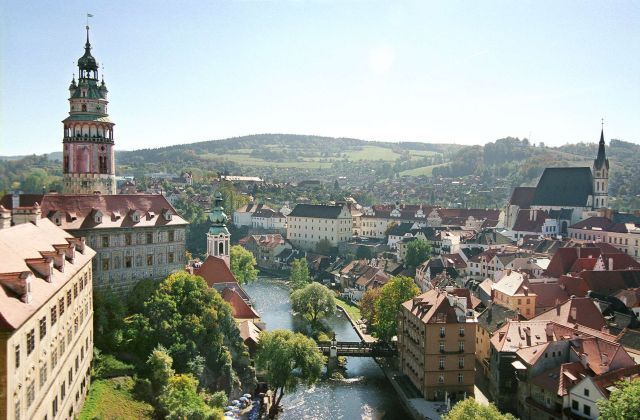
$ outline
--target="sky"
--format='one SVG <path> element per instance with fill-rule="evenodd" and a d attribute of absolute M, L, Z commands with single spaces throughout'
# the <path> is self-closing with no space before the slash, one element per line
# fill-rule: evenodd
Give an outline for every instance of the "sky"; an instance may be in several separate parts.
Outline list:
<path fill-rule="evenodd" d="M 118 150 L 130 150 L 261 133 L 309 134 L 386 141 L 409 141 L 481 144 L 508 136 L 523 137 L 549 145 L 598 140 L 603 117 L 605 136 L 640 143 L 640 1 L 371 1 L 329 0 L 233 1 L 31 1 L 0 0 L 0 156 L 61 151 L 62 121 L 68 114 L 68 87 L 84 48 L 86 16 L 90 12 L 92 53 L 102 67 L 109 94 L 109 116 L 116 124 L 114 135 Z"/>

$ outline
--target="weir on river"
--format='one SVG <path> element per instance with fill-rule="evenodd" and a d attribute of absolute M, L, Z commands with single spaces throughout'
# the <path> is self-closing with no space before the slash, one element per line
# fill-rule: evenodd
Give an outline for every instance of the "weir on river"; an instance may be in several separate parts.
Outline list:
<path fill-rule="evenodd" d="M 347 357 L 345 380 L 323 379 L 310 388 L 300 387 L 293 393 L 285 394 L 282 403 L 284 409 L 279 418 L 284 419 L 381 419 L 405 419 L 409 418 L 398 399 L 394 390 L 375 361 L 369 357 Z M 268 330 L 281 329 L 295 330 L 295 321 L 289 300 L 289 291 L 284 282 L 262 277 L 244 288 L 251 297 Z M 334 332 L 338 341 L 356 342 L 360 339 L 345 316 L 339 310 L 336 315 L 326 320 Z"/>

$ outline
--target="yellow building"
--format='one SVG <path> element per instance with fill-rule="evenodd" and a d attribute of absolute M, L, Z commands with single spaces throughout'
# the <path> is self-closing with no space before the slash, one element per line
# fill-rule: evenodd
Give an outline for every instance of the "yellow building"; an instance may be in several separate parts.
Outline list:
<path fill-rule="evenodd" d="M 339 247 L 347 243 L 352 238 L 352 217 L 348 206 L 343 204 L 329 205 L 298 204 L 290 214 L 287 219 L 287 238 L 295 247 L 313 251 L 318 243 L 323 240 L 327 240 L 334 247 Z"/>
<path fill-rule="evenodd" d="M 85 245 L 84 239 L 73 237 L 47 219 L 40 219 L 33 223 L 27 223 L 0 230 L 0 418 L 8 420 L 73 418 L 80 412 L 90 381 L 90 366 L 93 350 L 92 323 L 92 262 L 95 252 Z"/>
<path fill-rule="evenodd" d="M 426 400 L 443 400 L 448 397 L 454 402 L 474 395 L 475 347 L 476 319 L 467 299 L 442 290 L 433 289 L 402 304 L 398 328 L 398 347 L 400 358 L 400 367 Z"/>
<path fill-rule="evenodd" d="M 537 295 L 529 289 L 529 285 L 528 276 L 524 273 L 508 269 L 502 272 L 502 275 L 497 282 L 492 285 L 492 299 L 494 303 L 501 305 L 518 312 L 527 319 L 529 319 L 535 316 L 536 301 Z"/>

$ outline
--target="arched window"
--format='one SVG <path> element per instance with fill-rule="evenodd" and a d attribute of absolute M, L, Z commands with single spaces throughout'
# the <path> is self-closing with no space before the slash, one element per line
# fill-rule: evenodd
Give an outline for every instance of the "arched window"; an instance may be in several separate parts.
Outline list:
<path fill-rule="evenodd" d="M 82 104 L 81 108 L 82 112 L 86 112 L 87 111 L 87 107 L 86 104 Z"/>
<path fill-rule="evenodd" d="M 220 255 L 224 255 L 224 245 L 221 241 L 221 243 L 219 243 L 218 247 L 219 251 L 218 254 Z"/>

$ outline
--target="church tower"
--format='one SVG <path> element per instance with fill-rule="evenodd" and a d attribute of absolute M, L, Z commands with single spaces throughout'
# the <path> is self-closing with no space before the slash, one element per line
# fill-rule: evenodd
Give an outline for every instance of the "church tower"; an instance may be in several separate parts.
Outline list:
<path fill-rule="evenodd" d="M 84 55 L 78 60 L 78 82 L 73 78 L 69 87 L 70 95 L 69 99 L 70 107 L 69 115 L 63 122 L 64 129 L 63 138 L 63 170 L 64 194 L 92 194 L 96 192 L 103 194 L 116 194 L 114 150 L 113 123 L 108 117 L 107 110 L 107 95 L 108 91 L 103 78 L 99 82 L 98 73 L 98 64 L 96 60 L 91 54 L 91 45 L 89 39 L 89 26 L 86 26 L 87 36 Z"/>
<path fill-rule="evenodd" d="M 209 217 L 211 225 L 207 234 L 207 255 L 215 256 L 223 260 L 229 268 L 230 264 L 230 234 L 226 226 L 227 217 L 222 206 L 223 200 L 220 192 L 216 192 L 215 197 L 215 206 Z"/>
<path fill-rule="evenodd" d="M 594 201 L 593 206 L 594 209 L 604 208 L 608 208 L 608 189 L 609 167 L 609 163 L 605 153 L 605 142 L 602 128 L 597 157 L 594 161 L 592 170 L 593 176 Z"/>

